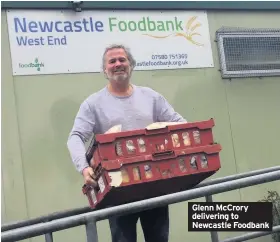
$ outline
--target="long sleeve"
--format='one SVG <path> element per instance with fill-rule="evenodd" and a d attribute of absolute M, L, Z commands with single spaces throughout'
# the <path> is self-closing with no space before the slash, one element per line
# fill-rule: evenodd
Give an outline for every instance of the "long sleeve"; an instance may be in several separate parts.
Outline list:
<path fill-rule="evenodd" d="M 94 114 L 90 108 L 89 104 L 85 101 L 81 104 L 81 105 L 74 122 L 74 124 L 69 136 L 67 143 L 67 146 L 70 153 L 70 155 L 74 164 L 76 168 L 79 172 L 82 172 L 84 168 L 88 167 L 89 165 L 86 159 L 85 153 L 86 153 L 85 143 L 89 140 L 92 135 L 93 135 L 95 127 L 95 119 Z"/>
<path fill-rule="evenodd" d="M 159 95 L 158 99 L 156 101 L 156 121 L 159 122 L 187 122 L 187 120 L 183 118 L 180 114 L 175 111 L 174 109 L 162 95 Z"/>

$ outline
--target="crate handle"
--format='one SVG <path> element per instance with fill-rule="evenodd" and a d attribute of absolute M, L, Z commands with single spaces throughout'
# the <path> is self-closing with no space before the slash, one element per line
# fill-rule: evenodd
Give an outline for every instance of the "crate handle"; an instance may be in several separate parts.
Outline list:
<path fill-rule="evenodd" d="M 90 162 L 93 156 L 93 154 L 97 148 L 97 144 L 95 134 L 92 138 L 92 139 L 88 148 L 85 155 L 86 157 L 86 161 L 87 159 L 88 164 L 90 164 Z"/>
<path fill-rule="evenodd" d="M 153 157 L 161 157 L 162 159 L 163 155 L 165 157 L 174 156 L 175 154 L 173 150 L 170 151 L 158 152 L 152 154 Z"/>

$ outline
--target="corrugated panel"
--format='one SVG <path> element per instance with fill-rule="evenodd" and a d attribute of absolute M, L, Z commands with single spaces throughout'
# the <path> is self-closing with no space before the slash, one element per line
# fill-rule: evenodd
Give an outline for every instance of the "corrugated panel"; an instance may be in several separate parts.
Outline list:
<path fill-rule="evenodd" d="M 148 2 L 134 1 L 133 2 L 117 1 L 104 2 L 97 1 L 82 2 L 82 9 L 152 9 L 167 9 L 172 10 L 176 9 L 187 10 L 193 9 L 202 10 L 200 9 L 207 10 L 268 10 L 280 10 L 280 2 L 275 1 L 275 2 L 257 2 L 256 1 L 252 2 L 211 2 L 203 1 L 191 2 L 187 1 L 167 2 L 158 2 L 152 1 Z M 5 9 L 9 8 L 28 9 L 69 9 L 73 8 L 71 1 L 10 1 L 1 2 L 1 7 Z"/>

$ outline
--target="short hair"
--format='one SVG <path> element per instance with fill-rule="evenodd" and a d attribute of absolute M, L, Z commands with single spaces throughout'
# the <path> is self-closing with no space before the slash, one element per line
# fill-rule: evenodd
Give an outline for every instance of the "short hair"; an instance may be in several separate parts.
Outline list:
<path fill-rule="evenodd" d="M 116 49 L 123 49 L 125 52 L 128 58 L 128 60 L 132 69 L 133 70 L 136 65 L 136 61 L 135 60 L 133 57 L 129 48 L 121 44 L 113 44 L 109 46 L 105 49 L 102 60 L 102 67 L 104 72 L 105 68 L 105 58 L 106 54 L 109 50 Z"/>

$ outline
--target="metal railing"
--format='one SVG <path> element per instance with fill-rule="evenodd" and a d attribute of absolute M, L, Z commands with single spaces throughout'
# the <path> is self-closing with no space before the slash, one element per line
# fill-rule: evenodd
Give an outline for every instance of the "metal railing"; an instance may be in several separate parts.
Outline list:
<path fill-rule="evenodd" d="M 113 207 L 95 211 L 87 211 L 88 208 L 83 208 L 62 213 L 58 213 L 36 219 L 5 225 L 2 226 L 2 233 L 1 238 L 3 242 L 23 240 L 34 236 L 44 235 L 47 242 L 53 241 L 52 233 L 58 231 L 67 229 L 78 226 L 86 225 L 87 241 L 96 242 L 98 241 L 96 222 L 117 215 L 133 213 L 157 207 L 176 203 L 198 198 L 206 197 L 206 201 L 211 202 L 212 200 L 212 195 L 220 193 L 265 183 L 280 180 L 280 166 L 254 171 L 211 180 L 206 182 L 203 182 L 194 188 L 186 191 L 154 198 Z M 224 240 L 224 242 L 242 241 L 270 234 L 270 232 L 257 232 L 255 233 L 251 233 Z M 212 242 L 219 242 L 218 236 L 218 232 L 211 232 L 211 236 Z M 275 233 L 279 231 L 279 226 L 274 226 L 272 233 Z"/>

